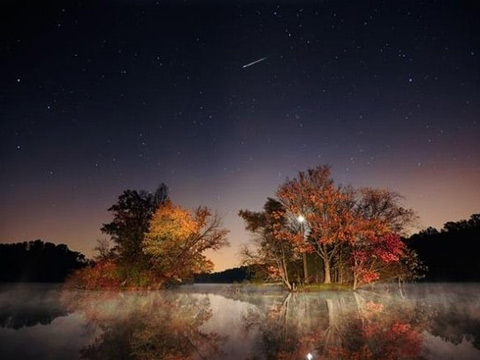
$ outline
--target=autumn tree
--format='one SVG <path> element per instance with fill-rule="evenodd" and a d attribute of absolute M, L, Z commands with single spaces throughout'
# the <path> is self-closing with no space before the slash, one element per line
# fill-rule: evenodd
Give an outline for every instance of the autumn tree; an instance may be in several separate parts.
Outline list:
<path fill-rule="evenodd" d="M 390 265 L 397 263 L 406 255 L 405 250 L 406 247 L 398 235 L 390 233 L 384 235 L 367 238 L 362 239 L 361 244 L 352 244 L 351 258 L 352 260 L 353 286 L 354 290 L 362 285 L 371 283 L 380 279 L 381 274 L 387 272 Z"/>
<path fill-rule="evenodd" d="M 145 235 L 142 245 L 142 251 L 147 257 L 158 286 L 169 280 L 181 281 L 196 274 L 213 270 L 213 264 L 203 253 L 208 250 L 217 250 L 228 244 L 226 237 L 228 231 L 221 227 L 220 218 L 205 207 L 199 207 L 193 213 L 168 201 L 155 211 L 151 220 L 149 230 Z"/>
<path fill-rule="evenodd" d="M 245 222 L 246 229 L 254 235 L 253 239 L 254 247 L 244 247 L 241 254 L 243 263 L 247 265 L 261 267 L 267 274 L 270 279 L 274 280 L 281 280 L 285 287 L 289 290 L 293 290 L 294 261 L 299 258 L 291 242 L 281 239 L 275 238 L 274 224 L 286 226 L 288 222 L 284 208 L 280 202 L 269 197 L 265 204 L 262 212 L 255 212 L 247 210 L 240 210 L 239 215 Z"/>
<path fill-rule="evenodd" d="M 301 171 L 296 178 L 288 180 L 278 188 L 276 195 L 283 206 L 291 222 L 296 222 L 300 215 L 308 228 L 308 233 L 297 231 L 292 231 L 292 227 L 286 227 L 277 222 L 275 226 L 275 238 L 292 242 L 299 252 L 314 252 L 322 259 L 324 272 L 324 283 L 331 283 L 331 269 L 335 258 L 339 253 L 343 244 L 348 238 L 350 231 L 353 215 L 351 211 L 351 201 L 350 192 L 340 187 L 335 186 L 328 166 L 321 166 L 314 169 L 309 169 L 305 172 Z"/>
<path fill-rule="evenodd" d="M 90 267 L 77 272 L 70 279 L 71 285 L 92 289 L 97 288 L 113 288 L 123 286 L 143 286 L 149 283 L 148 263 L 147 258 L 142 251 L 142 244 L 144 235 L 148 230 L 150 221 L 155 210 L 168 199 L 166 184 L 161 184 L 154 193 L 143 190 L 125 190 L 118 198 L 117 202 L 107 210 L 113 214 L 113 221 L 103 224 L 101 231 L 110 236 L 110 239 L 100 239 L 94 249 L 98 254 L 95 258 L 96 263 Z"/>
<path fill-rule="evenodd" d="M 395 191 L 384 189 L 365 187 L 356 191 L 355 214 L 366 220 L 375 221 L 384 225 L 386 231 L 392 233 L 398 234 L 402 236 L 406 234 L 410 227 L 416 225 L 417 220 L 417 216 L 413 210 L 406 208 L 402 205 L 403 197 Z"/>
<path fill-rule="evenodd" d="M 148 230 L 150 221 L 154 213 L 168 198 L 167 194 L 168 190 L 165 184 L 161 184 L 154 193 L 145 191 L 127 190 L 120 195 L 116 203 L 107 210 L 113 214 L 113 219 L 110 223 L 104 224 L 100 231 L 110 236 L 115 245 L 115 250 L 121 263 L 132 265 L 134 263 L 138 265 L 143 260 L 142 243 L 144 235 Z"/>
<path fill-rule="evenodd" d="M 391 273 L 392 265 L 402 261 L 407 256 L 414 256 L 406 248 L 399 235 L 404 234 L 416 218 L 412 210 L 404 208 L 401 204 L 401 196 L 392 191 L 382 189 L 364 188 L 357 190 L 351 187 L 335 185 L 328 166 L 319 167 L 299 172 L 296 178 L 289 179 L 277 189 L 276 194 L 285 211 L 285 218 L 289 219 L 287 224 L 278 222 L 273 225 L 276 239 L 290 242 L 298 253 L 315 252 L 323 262 L 324 282 L 329 283 L 333 281 L 350 282 L 356 287 L 361 283 L 368 283 L 379 279 L 382 274 Z M 304 225 L 305 229 L 296 229 L 292 224 L 301 221 Z M 332 279 L 333 271 L 336 275 Z"/>
<path fill-rule="evenodd" d="M 110 234 L 114 247 L 105 239 L 99 241 L 96 249 L 99 253 L 94 265 L 75 274 L 70 281 L 72 285 L 86 288 L 125 287 L 160 287 L 168 281 L 181 281 L 201 272 L 207 272 L 213 269 L 213 264 L 203 253 L 208 250 L 216 250 L 228 243 L 226 239 L 227 231 L 221 227 L 220 218 L 205 207 L 199 207 L 193 213 L 173 204 L 167 197 L 167 187 L 162 184 L 155 193 L 127 190 L 119 198 L 117 202 L 109 209 L 114 215 L 113 222 L 103 225 L 102 232 Z"/>
<path fill-rule="evenodd" d="M 350 235 L 348 248 L 351 261 L 351 269 L 353 277 L 353 288 L 381 279 L 385 280 L 395 278 L 404 280 L 413 277 L 413 273 L 420 269 L 420 263 L 415 253 L 407 247 L 400 237 L 416 222 L 416 216 L 413 210 L 403 207 L 401 203 L 402 198 L 398 193 L 385 189 L 363 188 L 356 191 L 352 209 L 354 216 L 352 231 Z"/>

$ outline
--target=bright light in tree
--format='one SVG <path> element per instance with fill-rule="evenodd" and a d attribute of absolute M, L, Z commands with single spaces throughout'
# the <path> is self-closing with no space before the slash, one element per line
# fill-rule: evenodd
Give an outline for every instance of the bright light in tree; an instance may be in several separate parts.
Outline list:
<path fill-rule="evenodd" d="M 305 222 L 305 217 L 303 215 L 299 215 L 297 218 L 297 220 L 301 223 Z"/>
<path fill-rule="evenodd" d="M 308 360 L 312 360 L 313 359 L 313 355 L 310 353 L 308 353 L 306 357 L 307 359 Z"/>

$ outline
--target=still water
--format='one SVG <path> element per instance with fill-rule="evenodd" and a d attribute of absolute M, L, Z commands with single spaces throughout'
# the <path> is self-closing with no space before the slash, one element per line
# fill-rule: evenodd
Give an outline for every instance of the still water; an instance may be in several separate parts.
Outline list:
<path fill-rule="evenodd" d="M 397 287 L 372 289 L 353 292 L 333 292 L 289 294 L 274 286 L 246 287 L 223 285 L 200 285 L 186 286 L 173 291 L 131 292 L 118 292 L 63 290 L 59 285 L 0 285 L 0 359 L 225 359 L 480 359 L 480 284 L 456 284 L 408 285 L 401 292 Z"/>

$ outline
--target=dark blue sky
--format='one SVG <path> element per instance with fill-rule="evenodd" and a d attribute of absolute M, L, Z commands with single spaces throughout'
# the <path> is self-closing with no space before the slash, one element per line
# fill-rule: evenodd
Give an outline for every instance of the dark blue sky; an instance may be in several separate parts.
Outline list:
<path fill-rule="evenodd" d="M 1 155 L 0 242 L 26 241 L 36 238 L 64 243 L 90 255 L 102 223 L 110 219 L 106 210 L 126 188 L 154 190 L 161 181 L 169 185 L 173 201 L 188 208 L 206 204 L 225 216 L 232 246 L 213 258 L 219 269 L 236 265 L 235 253 L 249 238 L 237 213 L 239 209 L 260 210 L 267 196 L 272 196 L 278 184 L 302 169 L 330 163 L 337 183 L 391 188 L 405 195 L 405 204 L 419 212 L 422 225 L 439 227 L 448 220 L 458 220 L 480 210 L 480 6 L 473 1 L 129 1 L 43 1 L 2 1 L 0 76 Z M 263 61 L 247 67 L 242 66 L 266 57 Z"/>

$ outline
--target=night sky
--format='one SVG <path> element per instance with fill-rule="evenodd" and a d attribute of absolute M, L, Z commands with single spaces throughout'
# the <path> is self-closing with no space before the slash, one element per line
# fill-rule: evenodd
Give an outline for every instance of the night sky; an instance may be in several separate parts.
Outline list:
<path fill-rule="evenodd" d="M 155 190 L 162 181 L 168 185 L 173 202 L 188 208 L 206 204 L 223 216 L 232 246 L 211 257 L 219 270 L 238 265 L 238 248 L 250 238 L 237 214 L 239 209 L 260 210 L 268 196 L 273 196 L 278 185 L 301 170 L 330 163 L 336 183 L 389 188 L 405 196 L 404 204 L 418 212 L 421 227 L 441 227 L 445 222 L 463 219 L 480 210 L 480 7 L 476 1 L 238 1 L 31 1 L 9 0 L 1 2 L 0 84 L 1 154 L 0 242 L 14 242 L 38 239 L 64 244 L 91 257 L 102 224 L 112 219 L 107 209 L 125 189 Z"/>

